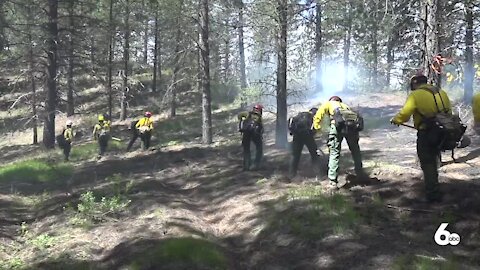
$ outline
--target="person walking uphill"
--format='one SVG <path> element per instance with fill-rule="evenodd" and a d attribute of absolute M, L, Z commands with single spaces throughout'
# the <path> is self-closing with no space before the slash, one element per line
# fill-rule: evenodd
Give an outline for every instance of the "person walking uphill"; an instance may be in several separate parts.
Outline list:
<path fill-rule="evenodd" d="M 239 125 L 239 130 L 242 134 L 243 158 L 243 170 L 247 171 L 251 169 L 254 170 L 259 168 L 263 154 L 263 126 L 262 119 L 263 105 L 258 104 L 253 107 L 252 111 L 248 112 L 243 112 L 238 115 Z M 255 144 L 256 152 L 255 158 L 253 166 L 251 166 L 251 156 L 250 145 L 252 141 Z"/>
<path fill-rule="evenodd" d="M 133 122 L 130 128 L 132 131 L 132 137 L 127 147 L 127 151 L 129 151 L 138 137 L 140 137 L 142 141 L 142 146 L 144 150 L 148 149 L 150 147 L 150 143 L 153 130 L 153 122 L 151 119 L 152 113 L 147 111 L 146 113 L 145 111 L 144 117 L 137 121 Z"/>
<path fill-rule="evenodd" d="M 98 115 L 98 123 L 94 126 L 93 135 L 94 139 L 98 141 L 99 147 L 99 158 L 104 155 L 105 152 L 107 148 L 109 139 L 110 139 L 110 121 L 107 120 L 103 114 L 99 114 L 101 115 Z"/>
<path fill-rule="evenodd" d="M 72 127 L 73 123 L 72 120 L 67 120 L 66 123 L 66 127 L 64 131 L 63 132 L 64 142 L 64 146 L 63 150 L 65 159 L 65 161 L 69 161 L 69 156 L 71 151 L 71 147 L 73 138 L 73 131 Z"/>
<path fill-rule="evenodd" d="M 296 176 L 301 155 L 304 146 L 306 146 L 310 154 L 314 172 L 315 172 L 317 178 L 319 177 L 320 171 L 319 157 L 317 152 L 318 148 L 314 137 L 315 132 L 313 129 L 313 117 L 317 112 L 318 108 L 312 108 L 307 112 L 301 112 L 297 115 L 289 119 L 288 126 L 290 133 L 293 137 L 292 144 L 292 156 L 290 161 L 289 172 L 288 178 L 292 179 Z"/>
<path fill-rule="evenodd" d="M 337 96 L 332 96 L 328 101 L 321 105 L 314 117 L 313 122 L 314 129 L 319 131 L 321 122 L 325 116 L 329 116 L 330 120 L 330 127 L 327 144 L 329 149 L 328 176 L 331 187 L 338 188 L 338 176 L 342 140 L 345 138 L 347 142 L 353 158 L 355 171 L 357 178 L 365 178 L 366 175 L 363 169 L 362 159 L 359 144 L 359 131 L 363 130 L 363 120 L 357 113 L 352 111 L 349 106 L 343 103 L 341 98 Z"/>
<path fill-rule="evenodd" d="M 66 126 L 62 131 L 62 133 L 56 136 L 56 139 L 59 146 L 63 151 L 65 161 L 69 161 L 69 157 L 71 150 L 71 146 L 73 138 L 73 132 L 72 127 L 73 123 L 71 119 L 66 121 Z"/>
<path fill-rule="evenodd" d="M 424 176 L 426 196 L 427 202 L 439 202 L 443 199 L 439 188 L 437 163 L 441 148 L 437 141 L 439 135 L 431 124 L 431 121 L 440 113 L 444 113 L 446 117 L 452 116 L 452 110 L 450 100 L 446 92 L 433 85 L 427 83 L 428 79 L 423 75 L 416 75 L 411 78 L 410 83 L 411 92 L 400 112 L 393 117 L 390 122 L 396 125 L 400 125 L 408 121 L 413 114 L 414 127 L 418 130 L 417 135 L 417 153 Z"/>

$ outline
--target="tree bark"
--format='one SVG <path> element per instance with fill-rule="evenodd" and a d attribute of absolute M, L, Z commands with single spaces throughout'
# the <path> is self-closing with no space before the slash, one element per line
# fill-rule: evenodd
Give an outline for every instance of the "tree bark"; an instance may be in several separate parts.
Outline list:
<path fill-rule="evenodd" d="M 287 0 L 277 0 L 278 23 L 279 21 L 278 29 L 279 31 L 277 37 L 277 76 L 276 97 L 277 103 L 276 126 L 276 139 L 275 143 L 278 148 L 285 148 L 287 145 L 287 53 L 287 11 L 288 5 Z"/>
<path fill-rule="evenodd" d="M 48 21 L 47 25 L 48 37 L 46 41 L 47 49 L 46 87 L 47 93 L 45 104 L 45 114 L 43 136 L 43 143 L 46 148 L 53 149 L 55 144 L 55 118 L 57 98 L 57 87 L 56 83 L 57 71 L 57 55 L 58 33 L 58 0 L 48 0 L 48 8 L 47 13 Z"/>
<path fill-rule="evenodd" d="M 373 65 L 372 74 L 373 84 L 373 88 L 376 89 L 378 88 L 378 22 L 378 18 L 379 0 L 375 0 L 375 4 L 374 17 L 372 31 L 372 43 Z"/>
<path fill-rule="evenodd" d="M 240 0 L 239 4 L 238 19 L 238 44 L 240 73 L 240 84 L 242 91 L 248 87 L 247 83 L 246 74 L 245 52 L 244 45 L 244 24 L 245 24 L 243 15 L 244 11 L 244 7 L 243 0 Z M 241 99 L 242 97 L 241 106 L 243 108 L 245 108 L 247 104 L 244 98 L 243 93 Z"/>
<path fill-rule="evenodd" d="M 230 38 L 229 29 L 227 29 L 226 34 L 224 45 L 224 57 L 223 76 L 223 81 L 225 84 L 228 83 L 228 82 L 230 78 Z M 225 22 L 226 26 L 227 25 L 231 22 L 227 19 Z"/>
<path fill-rule="evenodd" d="M 174 60 L 174 68 L 172 76 L 172 85 L 170 101 L 170 117 L 173 118 L 176 116 L 176 107 L 177 109 L 176 97 L 178 90 L 178 77 L 180 69 L 180 47 L 182 40 L 182 32 L 181 28 L 177 28 L 175 39 Z M 180 25 L 181 11 L 183 8 L 183 0 L 180 0 L 179 7 L 179 12 L 176 18 L 176 25 Z"/>
<path fill-rule="evenodd" d="M 464 93 L 464 101 L 467 105 L 471 102 L 473 95 L 474 74 L 475 74 L 474 66 L 473 51 L 474 41 L 473 32 L 474 28 L 473 5 L 473 0 L 466 0 L 465 7 L 466 11 L 465 16 L 466 23 L 465 46 L 466 44 L 465 55 L 465 70 Z"/>
<path fill-rule="evenodd" d="M 74 90 L 74 38 L 75 32 L 74 34 L 75 29 L 74 18 L 74 0 L 69 0 L 68 13 L 69 11 L 69 23 L 68 46 L 68 60 L 67 83 L 67 107 L 66 105 L 67 116 L 71 116 L 74 115 L 74 94 L 73 96 Z"/>
<path fill-rule="evenodd" d="M 348 91 L 349 87 L 349 69 L 350 57 L 349 59 L 351 43 L 352 27 L 352 14 L 353 4 L 352 0 L 349 0 L 347 4 L 347 13 L 346 24 L 347 22 L 344 40 L 343 56 L 344 72 L 344 80 L 343 91 Z"/>
<path fill-rule="evenodd" d="M 315 89 L 317 93 L 323 92 L 322 67 L 323 57 L 323 50 L 322 27 L 322 9 L 321 0 L 316 0 L 316 12 L 315 45 L 315 66 L 316 70 L 315 81 Z"/>
<path fill-rule="evenodd" d="M 154 57 L 153 70 L 153 74 L 152 91 L 155 92 L 157 91 L 157 84 L 158 64 L 159 60 L 158 62 L 159 32 L 158 34 L 159 28 L 159 22 L 158 5 L 156 5 L 155 8 L 155 12 L 154 33 L 154 49 L 153 54 L 154 52 L 153 59 Z M 146 63 L 146 59 L 144 59 L 145 61 L 145 65 Z"/>
<path fill-rule="evenodd" d="M 425 75 L 430 79 L 428 80 L 438 86 L 440 83 L 440 78 L 431 67 L 433 62 L 433 58 L 438 54 L 438 33 L 437 14 L 438 0 L 423 0 L 423 22 L 424 20 L 423 29 L 423 62 L 422 64 Z"/>
<path fill-rule="evenodd" d="M 108 52 L 108 66 L 107 75 L 108 104 L 108 109 L 109 119 L 112 119 L 113 101 L 112 77 L 113 75 L 113 59 L 114 53 L 113 48 L 114 38 L 113 13 L 113 8 L 114 0 L 110 0 L 109 11 L 109 26 L 108 47 L 109 45 Z"/>
<path fill-rule="evenodd" d="M 143 64 L 146 65 L 147 65 L 148 59 L 148 38 L 149 20 L 148 16 L 146 16 L 144 24 L 144 31 L 143 50 Z M 142 1 L 142 6 L 145 8 L 142 10 L 146 10 L 146 8 L 145 1 Z M 156 15 L 156 22 L 154 23 L 157 23 L 158 12 L 157 10 L 155 11 Z M 156 4 L 156 9 L 158 8 Z M 156 30 L 158 30 L 157 28 L 156 26 Z"/>
<path fill-rule="evenodd" d="M 35 79 L 34 62 L 33 39 L 31 28 L 33 15 L 32 12 L 31 5 L 26 5 L 27 10 L 28 22 L 27 28 L 28 42 L 28 68 L 30 83 L 30 87 L 32 96 L 31 101 L 32 114 L 32 118 L 33 144 L 38 144 L 38 117 L 37 112 L 36 89 Z"/>
<path fill-rule="evenodd" d="M 125 29 L 124 36 L 124 50 L 123 54 L 124 60 L 124 67 L 123 86 L 123 90 L 121 104 L 121 109 L 120 120 L 125 120 L 127 116 L 127 100 L 129 89 L 128 81 L 129 71 L 129 67 L 130 45 L 130 34 L 129 17 L 130 13 L 129 4 L 129 0 L 126 0 L 125 11 L 125 18 L 124 25 Z"/>
<path fill-rule="evenodd" d="M 211 144 L 213 140 L 212 135 L 211 103 L 210 82 L 209 59 L 209 0 L 201 0 L 200 5 L 200 38 L 199 42 L 201 58 L 200 61 L 200 65 L 202 97 L 202 142 L 205 144 Z"/>

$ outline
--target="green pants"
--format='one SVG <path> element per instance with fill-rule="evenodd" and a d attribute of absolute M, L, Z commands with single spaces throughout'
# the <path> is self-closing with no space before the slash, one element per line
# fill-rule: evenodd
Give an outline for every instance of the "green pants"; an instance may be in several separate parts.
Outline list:
<path fill-rule="evenodd" d="M 438 149 L 430 144 L 430 138 L 425 131 L 419 131 L 417 134 L 417 153 L 424 176 L 425 187 L 426 193 L 426 198 L 430 200 L 436 199 L 441 195 L 439 190 L 438 175 L 437 165 L 439 153 Z"/>
<path fill-rule="evenodd" d="M 313 134 L 309 132 L 305 132 L 303 133 L 293 134 L 293 140 L 291 145 L 292 149 L 292 156 L 290 161 L 289 172 L 289 176 L 292 177 L 296 176 L 297 171 L 300 159 L 302 152 L 304 146 L 306 146 L 310 154 L 313 168 L 314 172 L 318 176 L 320 172 L 320 168 L 319 159 L 317 152 L 317 145 L 314 138 Z"/>
<path fill-rule="evenodd" d="M 363 167 L 360 149 L 358 142 L 359 140 L 359 133 L 357 132 L 349 134 L 342 134 L 338 132 L 336 126 L 332 123 L 330 130 L 327 144 L 329 148 L 329 163 L 328 178 L 332 181 L 337 182 L 339 168 L 339 164 L 341 151 L 341 145 L 344 137 L 346 140 L 349 148 L 353 158 L 354 163 L 355 171 L 358 174 L 362 172 Z"/>

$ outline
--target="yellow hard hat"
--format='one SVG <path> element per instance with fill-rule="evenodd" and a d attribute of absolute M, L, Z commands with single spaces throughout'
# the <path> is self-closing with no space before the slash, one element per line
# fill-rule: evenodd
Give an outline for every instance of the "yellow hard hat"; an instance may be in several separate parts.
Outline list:
<path fill-rule="evenodd" d="M 105 119 L 104 115 L 103 114 L 99 114 L 98 116 L 98 120 L 100 121 L 104 121 Z"/>

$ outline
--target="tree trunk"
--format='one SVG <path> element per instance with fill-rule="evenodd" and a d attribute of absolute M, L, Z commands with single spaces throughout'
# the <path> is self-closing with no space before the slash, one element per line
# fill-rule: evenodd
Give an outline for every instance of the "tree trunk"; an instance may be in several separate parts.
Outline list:
<path fill-rule="evenodd" d="M 321 0 L 316 0 L 316 29 L 315 40 L 315 66 L 316 70 L 315 81 L 315 89 L 317 93 L 323 92 L 322 69 L 323 56 L 322 23 L 322 9 Z"/>
<path fill-rule="evenodd" d="M 238 44 L 240 73 L 240 84 L 242 91 L 248 87 L 247 85 L 246 72 L 245 54 L 244 43 L 244 22 L 243 11 L 244 7 L 243 0 L 240 0 L 239 4 L 240 4 L 239 10 L 238 13 Z M 242 97 L 241 106 L 243 108 L 245 108 L 247 104 L 245 102 L 243 93 L 241 93 L 241 99 Z"/>
<path fill-rule="evenodd" d="M 423 69 L 426 75 L 433 84 L 439 85 L 440 81 L 440 78 L 431 67 L 434 58 L 438 53 L 438 33 L 437 14 L 438 0 L 423 0 L 423 19 L 424 23 L 423 28 Z"/>
<path fill-rule="evenodd" d="M 387 58 L 386 77 L 386 85 L 388 89 L 390 88 L 391 84 L 391 73 L 392 67 L 394 63 L 395 58 L 394 56 L 393 45 L 395 41 L 397 36 L 395 34 L 393 37 L 393 33 L 390 33 L 387 43 Z"/>
<path fill-rule="evenodd" d="M 96 50 L 95 52 L 96 47 L 95 40 L 95 35 L 92 33 L 90 37 L 90 58 L 92 69 L 93 70 L 95 70 L 95 64 L 96 58 L 95 59 Z"/>
<path fill-rule="evenodd" d="M 57 55 L 58 33 L 58 0 L 48 0 L 48 8 L 47 12 L 48 20 L 47 29 L 48 33 L 48 37 L 46 41 L 47 49 L 46 87 L 47 93 L 45 104 L 45 114 L 43 136 L 43 143 L 46 148 L 53 149 L 55 144 L 55 118 L 57 98 L 56 80 L 57 72 Z"/>
<path fill-rule="evenodd" d="M 113 101 L 112 77 L 113 75 L 113 59 L 114 53 L 113 49 L 114 37 L 113 14 L 113 4 L 114 0 L 110 0 L 109 13 L 109 20 L 108 47 L 109 45 L 108 54 L 108 64 L 107 77 L 108 84 L 107 89 L 108 87 L 108 109 L 109 119 L 112 119 Z"/>
<path fill-rule="evenodd" d="M 350 53 L 352 28 L 352 12 L 353 4 L 352 0 L 349 0 L 347 4 L 347 14 L 346 23 L 347 23 L 345 35 L 344 40 L 343 56 L 344 72 L 344 80 L 343 91 L 348 91 L 349 87 L 349 70 L 349 65 L 350 59 L 349 57 Z"/>
<path fill-rule="evenodd" d="M 125 28 L 124 37 L 124 50 L 123 54 L 124 60 L 124 67 L 123 86 L 123 90 L 121 104 L 121 109 L 120 120 L 125 120 L 127 116 L 127 98 L 129 90 L 128 80 L 129 70 L 130 43 L 129 45 L 130 40 L 129 13 L 130 13 L 129 4 L 129 0 L 126 0 L 125 11 L 125 19 L 124 23 Z"/>
<path fill-rule="evenodd" d="M 154 60 L 153 67 L 153 74 L 152 91 L 155 92 L 157 91 L 157 82 L 158 56 L 159 38 L 158 34 L 159 28 L 159 20 L 158 9 L 158 5 L 156 5 L 155 10 L 154 34 L 154 47 L 153 56 Z M 144 59 L 145 61 L 145 65 L 146 63 L 146 59 Z"/>
<path fill-rule="evenodd" d="M 465 7 L 466 11 L 465 16 L 466 23 L 465 46 L 466 44 L 465 55 L 465 70 L 464 93 L 464 102 L 468 105 L 471 101 L 473 96 L 473 92 L 474 76 L 475 72 L 473 62 L 473 55 L 474 41 L 473 32 L 474 28 L 473 11 L 473 0 L 466 0 Z"/>
<path fill-rule="evenodd" d="M 148 16 L 146 16 L 144 24 L 144 31 L 143 50 L 143 64 L 146 65 L 147 65 L 148 59 L 148 36 L 149 20 Z M 157 6 L 159 5 L 156 5 L 156 12 L 155 10 L 156 16 L 156 22 L 154 23 L 157 23 L 158 11 L 157 12 L 158 7 Z M 145 1 L 142 1 L 142 6 L 145 8 L 142 10 L 146 10 Z M 156 26 L 156 31 L 158 30 Z M 155 35 L 157 35 L 156 32 Z"/>
<path fill-rule="evenodd" d="M 71 116 L 74 115 L 74 94 L 73 96 L 74 90 L 74 38 L 73 40 L 75 28 L 74 19 L 74 0 L 70 0 L 68 4 L 69 4 L 68 10 L 69 14 L 69 23 L 68 46 L 68 60 L 67 83 L 67 104 L 66 108 L 67 112 L 67 116 Z"/>
<path fill-rule="evenodd" d="M 26 5 L 27 10 L 28 22 L 27 28 L 28 42 L 28 68 L 30 81 L 30 85 L 32 96 L 31 100 L 32 112 L 32 118 L 33 144 L 38 144 L 38 117 L 37 113 L 36 90 L 35 79 L 34 62 L 33 39 L 31 29 L 33 15 L 32 14 L 32 10 L 30 5 Z"/>
<path fill-rule="evenodd" d="M 200 65 L 202 97 L 202 140 L 204 144 L 211 144 L 213 140 L 212 139 L 212 131 L 211 108 L 210 80 L 209 63 L 209 17 L 209 0 L 201 0 L 200 5 L 200 38 L 199 42 L 201 57 L 200 61 Z"/>
<path fill-rule="evenodd" d="M 176 116 L 176 110 L 177 106 L 176 101 L 176 97 L 178 90 L 178 74 L 180 70 L 180 47 L 182 40 L 182 32 L 181 28 L 177 28 L 175 39 L 174 60 L 174 68 L 172 78 L 172 85 L 170 101 L 170 117 L 172 118 Z M 176 17 L 175 25 L 180 25 L 181 12 L 183 9 L 183 0 L 179 1 L 178 13 Z"/>
<path fill-rule="evenodd" d="M 225 84 L 228 83 L 230 76 L 230 35 L 228 29 L 227 31 L 224 46 L 224 57 L 223 76 L 223 81 Z M 229 20 L 224 21 L 227 25 L 230 23 Z"/>
<path fill-rule="evenodd" d="M 277 0 L 277 11 L 279 16 L 278 18 L 279 26 L 278 24 L 279 31 L 277 37 L 277 76 L 276 97 L 277 103 L 276 126 L 276 139 L 275 143 L 278 148 L 285 148 L 287 145 L 287 54 L 287 11 L 288 5 L 287 0 Z"/>
<path fill-rule="evenodd" d="M 375 0 L 375 4 L 374 17 L 372 31 L 372 46 L 373 68 L 372 70 L 373 88 L 376 89 L 378 88 L 378 22 L 378 18 L 379 0 Z"/>

